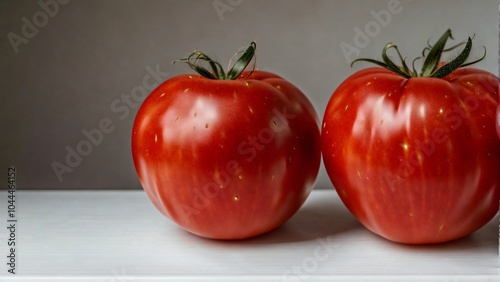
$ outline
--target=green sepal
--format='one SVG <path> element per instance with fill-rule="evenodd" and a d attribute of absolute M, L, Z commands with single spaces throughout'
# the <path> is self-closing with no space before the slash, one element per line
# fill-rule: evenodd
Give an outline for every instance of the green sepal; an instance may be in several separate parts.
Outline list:
<path fill-rule="evenodd" d="M 428 46 L 422 51 L 422 56 L 417 58 L 412 61 L 412 71 L 407 65 L 397 46 L 391 43 L 387 44 L 382 51 L 382 61 L 364 58 L 359 58 L 352 61 L 351 66 L 357 61 L 364 61 L 378 65 L 406 78 L 417 77 L 428 77 L 443 78 L 459 68 L 471 65 L 483 60 L 486 56 L 486 49 L 483 45 L 484 53 L 482 57 L 472 62 L 466 63 L 472 49 L 472 38 L 469 37 L 467 41 L 459 43 L 447 48 L 445 48 L 447 41 L 449 38 L 453 39 L 452 34 L 450 29 L 447 29 L 445 33 L 441 36 L 435 44 L 431 45 L 429 41 L 427 42 Z M 464 50 L 454 59 L 440 67 L 442 54 L 456 49 L 465 44 Z M 387 51 L 392 48 L 395 49 L 401 62 L 401 66 L 398 65 L 391 60 L 387 54 Z M 418 59 L 424 59 L 424 61 L 420 72 L 416 72 L 415 63 Z"/>
<path fill-rule="evenodd" d="M 205 54 L 199 51 L 195 51 L 190 54 L 187 58 L 184 58 L 173 61 L 173 63 L 180 62 L 186 63 L 192 69 L 197 73 L 205 77 L 210 79 L 229 80 L 233 80 L 237 79 L 240 75 L 247 67 L 254 58 L 256 47 L 256 43 L 252 42 L 246 50 L 236 62 L 226 75 L 222 66 L 217 62 L 213 60 Z M 211 70 L 209 70 L 205 67 L 201 66 L 202 63 L 208 63 Z"/>

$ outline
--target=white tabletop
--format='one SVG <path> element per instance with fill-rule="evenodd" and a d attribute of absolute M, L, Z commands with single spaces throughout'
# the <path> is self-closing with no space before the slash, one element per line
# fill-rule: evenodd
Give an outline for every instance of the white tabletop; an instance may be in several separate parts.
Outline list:
<path fill-rule="evenodd" d="M 500 281 L 500 263 L 498 255 L 498 215 L 487 225 L 472 235 L 453 242 L 430 246 L 411 246 L 392 243 L 373 234 L 364 228 L 350 215 L 333 190 L 314 190 L 300 211 L 282 227 L 270 233 L 251 239 L 240 241 L 217 241 L 200 238 L 185 232 L 159 213 L 150 202 L 143 191 L 43 191 L 16 191 L 16 215 L 17 219 L 16 240 L 17 245 L 16 276 L 7 272 L 7 208 L 6 191 L 0 192 L 0 236 L 1 264 L 0 281 L 244 281 Z"/>

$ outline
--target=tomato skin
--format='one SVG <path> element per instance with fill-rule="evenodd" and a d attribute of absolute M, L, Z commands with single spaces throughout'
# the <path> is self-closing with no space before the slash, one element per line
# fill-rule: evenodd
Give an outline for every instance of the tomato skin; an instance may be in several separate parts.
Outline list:
<path fill-rule="evenodd" d="M 195 75 L 181 75 L 164 82 L 147 97 L 137 114 L 132 133 L 132 149 L 135 166 L 142 185 L 149 198 L 160 212 L 188 231 L 203 237 L 218 239 L 243 239 L 267 232 L 281 225 L 299 209 L 308 196 L 315 182 L 321 161 L 319 120 L 313 106 L 299 89 L 277 75 L 261 71 L 256 71 L 244 80 L 246 73 L 236 80 L 214 80 Z"/>
<path fill-rule="evenodd" d="M 500 104 L 497 110 L 497 116 L 496 125 L 497 133 L 500 139 Z"/>
<path fill-rule="evenodd" d="M 498 78 L 488 72 L 471 68 L 459 69 L 442 79 L 421 77 L 406 79 L 382 68 L 376 67 L 359 71 L 347 79 L 336 89 L 327 106 L 322 124 L 322 150 L 324 163 L 329 176 L 342 201 L 355 217 L 368 229 L 389 240 L 402 243 L 417 244 L 438 243 L 452 240 L 468 235 L 486 224 L 497 213 L 499 204 L 500 161 L 499 154 L 500 143 L 495 132 L 495 117 L 498 104 Z"/>

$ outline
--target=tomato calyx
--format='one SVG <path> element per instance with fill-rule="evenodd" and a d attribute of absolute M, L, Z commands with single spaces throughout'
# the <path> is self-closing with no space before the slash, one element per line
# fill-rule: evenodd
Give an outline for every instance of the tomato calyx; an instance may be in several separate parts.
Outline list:
<path fill-rule="evenodd" d="M 187 63 L 189 67 L 202 76 L 210 79 L 225 80 L 234 80 L 238 78 L 248 66 L 253 59 L 254 61 L 253 67 L 244 78 L 252 74 L 255 69 L 255 56 L 256 44 L 255 42 L 251 42 L 250 46 L 244 51 L 239 52 L 234 55 L 233 59 L 241 53 L 242 54 L 226 74 L 221 64 L 213 60 L 205 54 L 199 51 L 194 51 L 186 58 L 176 60 L 172 63 L 180 62 Z M 202 63 L 208 64 L 211 70 L 201 65 Z"/>
<path fill-rule="evenodd" d="M 448 48 L 445 48 L 446 43 L 449 38 L 454 39 L 449 28 L 438 40 L 433 46 L 428 41 L 428 46 L 422 51 L 422 56 L 414 59 L 412 63 L 412 71 L 408 66 L 405 61 L 396 44 L 389 43 L 382 49 L 382 61 L 366 58 L 358 58 L 351 63 L 351 68 L 354 63 L 361 61 L 366 61 L 380 66 L 406 78 L 417 77 L 427 77 L 442 78 L 459 68 L 471 65 L 483 60 L 486 56 L 486 49 L 483 45 L 484 53 L 482 57 L 472 62 L 465 63 L 469 56 L 472 46 L 472 38 L 468 37 L 467 41 L 462 42 Z M 445 64 L 441 64 L 441 57 L 443 53 L 454 50 L 465 43 L 465 46 L 461 53 L 453 60 Z M 401 62 L 401 66 L 398 65 L 391 60 L 387 54 L 387 51 L 392 48 L 395 49 Z M 415 62 L 420 59 L 425 59 L 421 70 L 419 73 L 415 67 Z"/>

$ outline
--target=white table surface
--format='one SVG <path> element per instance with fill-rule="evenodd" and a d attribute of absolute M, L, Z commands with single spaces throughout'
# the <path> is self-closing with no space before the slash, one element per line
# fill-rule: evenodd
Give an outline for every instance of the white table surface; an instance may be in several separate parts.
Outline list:
<path fill-rule="evenodd" d="M 453 242 L 430 246 L 411 246 L 392 243 L 373 234 L 364 228 L 350 215 L 333 190 L 314 190 L 300 211 L 282 227 L 270 233 L 251 239 L 240 241 L 217 241 L 200 238 L 185 232 L 159 213 L 150 202 L 143 191 L 74 191 L 70 192 L 54 191 L 16 191 L 17 235 L 17 275 L 7 274 L 7 191 L 0 191 L 0 234 L 1 266 L 0 281 L 244 281 L 500 281 L 500 263 L 498 253 L 498 215 L 487 225 L 472 235 Z"/>

